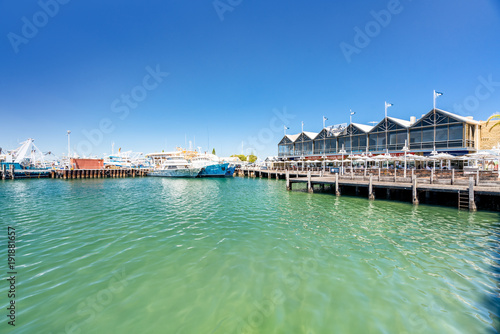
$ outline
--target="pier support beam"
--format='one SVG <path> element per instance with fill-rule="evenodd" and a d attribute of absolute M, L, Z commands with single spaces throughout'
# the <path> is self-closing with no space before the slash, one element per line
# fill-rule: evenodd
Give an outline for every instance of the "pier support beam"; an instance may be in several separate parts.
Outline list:
<path fill-rule="evenodd" d="M 340 196 L 339 185 L 339 175 L 337 172 L 335 175 L 335 192 L 336 196 Z"/>
<path fill-rule="evenodd" d="M 15 172 L 14 165 L 11 165 L 10 168 L 10 175 L 12 180 L 16 179 L 15 178 Z"/>
<path fill-rule="evenodd" d="M 308 192 L 312 193 L 314 192 L 312 183 L 311 182 L 311 171 L 307 171 L 307 184 Z"/>
<path fill-rule="evenodd" d="M 453 169 L 450 171 L 452 172 L 451 177 L 451 184 L 452 186 L 455 182 L 455 170 Z"/>
<path fill-rule="evenodd" d="M 288 191 L 292 190 L 292 186 L 291 185 L 289 172 L 287 169 L 286 174 L 286 188 Z"/>
<path fill-rule="evenodd" d="M 381 170 L 382 169 L 378 168 L 378 180 L 380 183 L 381 179 Z"/>
<path fill-rule="evenodd" d="M 6 178 L 6 165 L 4 165 L 6 164 L 2 165 L 2 179 L 5 180 Z"/>
<path fill-rule="evenodd" d="M 396 184 L 397 180 L 397 170 L 394 166 L 394 181 Z"/>
<path fill-rule="evenodd" d="M 412 178 L 412 201 L 414 205 L 418 205 L 419 204 L 417 188 L 417 179 L 414 175 Z"/>
<path fill-rule="evenodd" d="M 372 180 L 373 178 L 371 174 L 370 173 L 369 180 L 368 197 L 369 200 L 374 200 L 375 198 L 375 197 L 373 193 L 373 180 Z"/>
<path fill-rule="evenodd" d="M 431 169 L 430 182 L 430 184 L 433 184 L 434 182 L 434 169 Z"/>
<path fill-rule="evenodd" d="M 475 203 L 474 188 L 474 181 L 473 177 L 470 177 L 469 180 L 469 211 L 477 211 L 477 208 Z"/>

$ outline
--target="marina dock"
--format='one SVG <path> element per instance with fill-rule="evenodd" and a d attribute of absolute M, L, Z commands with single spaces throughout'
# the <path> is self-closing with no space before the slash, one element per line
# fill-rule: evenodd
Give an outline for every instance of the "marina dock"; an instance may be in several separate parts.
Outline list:
<path fill-rule="evenodd" d="M 4 169 L 0 170 L 0 178 L 4 180 L 9 179 L 24 179 L 41 178 L 64 179 L 83 179 L 106 178 L 142 177 L 147 175 L 149 171 L 148 169 L 140 168 L 110 168 L 108 169 L 48 169 L 50 170 L 42 169 L 23 169 L 25 170 L 13 169 L 8 170 Z"/>
<path fill-rule="evenodd" d="M 330 192 L 339 196 L 343 194 L 358 196 L 364 196 L 371 200 L 378 198 L 383 199 L 409 201 L 416 205 L 423 203 L 449 205 L 455 205 L 460 209 L 474 211 L 478 209 L 500 211 L 500 180 L 497 172 L 487 171 L 468 172 L 451 170 L 409 170 L 405 172 L 400 170 L 378 169 L 351 169 L 342 175 L 322 171 L 292 170 L 261 170 L 254 168 L 241 168 L 237 170 L 238 176 L 244 176 L 274 179 L 286 179 L 286 190 L 292 190 L 294 184 L 304 184 L 308 192 Z"/>

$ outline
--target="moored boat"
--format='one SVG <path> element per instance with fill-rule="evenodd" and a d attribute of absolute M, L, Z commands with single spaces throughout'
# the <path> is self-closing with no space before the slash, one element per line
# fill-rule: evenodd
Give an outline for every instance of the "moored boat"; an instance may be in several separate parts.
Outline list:
<path fill-rule="evenodd" d="M 200 172 L 202 168 L 194 166 L 190 163 L 182 156 L 181 152 L 169 152 L 165 153 L 164 152 L 160 153 L 154 153 L 146 155 L 151 158 L 155 164 L 155 168 L 147 174 L 150 176 L 169 177 L 173 177 L 192 178 L 197 177 Z"/>

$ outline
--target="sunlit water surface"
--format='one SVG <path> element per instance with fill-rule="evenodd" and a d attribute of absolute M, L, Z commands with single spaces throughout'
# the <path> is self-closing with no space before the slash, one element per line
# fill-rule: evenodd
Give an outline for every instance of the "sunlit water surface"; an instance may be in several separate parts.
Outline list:
<path fill-rule="evenodd" d="M 451 208 L 424 206 L 415 207 L 406 203 L 286 191 L 283 181 L 251 179 L 190 179 L 137 178 L 131 179 L 5 181 L 0 183 L 1 248 L 6 255 L 7 225 L 15 226 L 17 234 L 17 256 L 16 333 L 415 333 L 494 333 L 499 327 L 499 249 L 500 223 L 498 213 L 479 212 L 472 214 Z M 13 330 L 7 323 L 7 286 L 5 279 L 0 293 L 1 317 L 0 331 L 4 333 Z M 6 256 L 0 266 L 6 268 Z"/>

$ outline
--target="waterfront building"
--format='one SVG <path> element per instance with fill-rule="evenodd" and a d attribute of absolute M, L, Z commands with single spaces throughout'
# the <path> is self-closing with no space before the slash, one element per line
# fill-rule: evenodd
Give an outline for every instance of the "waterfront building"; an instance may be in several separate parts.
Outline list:
<path fill-rule="evenodd" d="M 387 116 L 377 124 L 372 126 L 356 123 L 325 127 L 318 133 L 304 131 L 298 134 L 284 136 L 278 144 L 278 157 L 283 161 L 292 160 L 328 158 L 338 158 L 342 155 L 380 154 L 387 153 L 398 155 L 402 153 L 406 146 L 408 152 L 419 155 L 428 156 L 434 151 L 448 153 L 457 156 L 476 152 L 481 149 L 481 128 L 482 123 L 470 117 L 464 117 L 439 109 L 432 109 L 419 119 L 412 116 L 409 121 Z"/>

